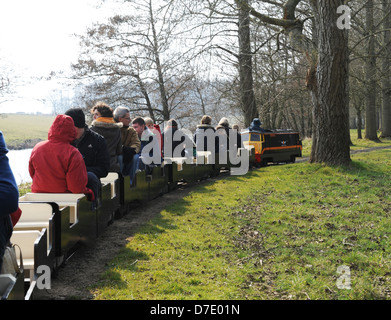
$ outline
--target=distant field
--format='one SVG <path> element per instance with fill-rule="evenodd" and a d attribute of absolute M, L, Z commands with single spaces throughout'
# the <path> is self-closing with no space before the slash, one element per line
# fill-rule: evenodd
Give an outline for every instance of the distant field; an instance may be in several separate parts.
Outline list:
<path fill-rule="evenodd" d="M 49 128 L 54 120 L 55 116 L 41 115 L 11 114 L 0 114 L 0 131 L 2 131 L 9 149 L 31 148 L 35 144 L 37 139 L 46 141 Z M 378 143 L 364 139 L 357 139 L 357 130 L 351 129 L 351 137 L 353 145 L 350 150 L 356 150 L 385 145 L 391 145 L 391 139 L 382 139 L 381 143 Z M 312 140 L 307 138 L 303 140 L 303 157 L 307 157 L 310 156 Z M 28 142 L 26 146 L 26 141 Z"/>
<path fill-rule="evenodd" d="M 36 140 L 38 139 L 43 140 L 47 140 L 48 131 L 55 117 L 54 116 L 42 115 L 13 114 L 12 114 L 0 114 L 0 129 L 3 133 L 8 149 L 14 149 L 24 145 L 26 140 Z"/>

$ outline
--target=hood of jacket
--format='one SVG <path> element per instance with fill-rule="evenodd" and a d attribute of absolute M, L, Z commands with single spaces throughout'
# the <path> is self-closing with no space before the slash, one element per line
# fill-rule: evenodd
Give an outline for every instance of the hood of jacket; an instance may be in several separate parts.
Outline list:
<path fill-rule="evenodd" d="M 49 130 L 48 137 L 49 141 L 58 141 L 70 143 L 74 141 L 76 139 L 77 133 L 76 128 L 75 128 L 73 119 L 69 116 L 65 115 L 58 115 L 55 119 Z"/>

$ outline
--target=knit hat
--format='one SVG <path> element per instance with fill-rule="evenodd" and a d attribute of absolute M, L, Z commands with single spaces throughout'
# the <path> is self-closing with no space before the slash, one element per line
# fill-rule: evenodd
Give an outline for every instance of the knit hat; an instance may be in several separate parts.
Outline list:
<path fill-rule="evenodd" d="M 66 115 L 70 116 L 73 119 L 75 127 L 80 128 L 84 128 L 85 126 L 85 115 L 82 109 L 80 108 L 73 108 L 66 111 L 65 114 Z"/>

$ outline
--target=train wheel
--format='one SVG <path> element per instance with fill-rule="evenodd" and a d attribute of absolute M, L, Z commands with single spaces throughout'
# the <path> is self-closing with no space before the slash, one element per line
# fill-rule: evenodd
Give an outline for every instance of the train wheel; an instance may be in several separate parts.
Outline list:
<path fill-rule="evenodd" d="M 296 157 L 295 156 L 291 156 L 291 163 L 295 163 L 296 159 Z"/>

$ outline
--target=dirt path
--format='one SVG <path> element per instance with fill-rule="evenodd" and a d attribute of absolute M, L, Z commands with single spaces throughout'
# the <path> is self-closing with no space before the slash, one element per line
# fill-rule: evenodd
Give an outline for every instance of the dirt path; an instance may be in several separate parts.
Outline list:
<path fill-rule="evenodd" d="M 376 151 L 374 150 L 390 149 L 391 147 L 391 146 L 382 146 L 378 147 L 375 147 L 363 149 L 351 151 L 351 154 L 353 154 L 367 152 Z"/>
<path fill-rule="evenodd" d="M 95 246 L 88 248 L 80 248 L 60 269 L 56 278 L 52 280 L 51 286 L 51 290 L 35 290 L 35 299 L 46 300 L 56 300 L 71 299 L 84 300 L 93 299 L 93 295 L 89 292 L 87 288 L 95 283 L 102 272 L 104 272 L 109 261 L 118 254 L 119 250 L 127 244 L 129 240 L 142 225 L 154 217 L 169 205 L 181 199 L 197 186 L 197 185 L 216 180 L 217 179 L 211 179 L 189 186 L 183 185 L 174 192 L 168 193 L 133 210 L 119 220 L 115 220 L 97 240 Z M 352 153 L 370 152 L 375 150 L 391 148 L 391 146 L 377 147 L 360 150 L 352 151 Z M 301 162 L 308 161 L 308 158 L 301 158 L 296 161 Z M 226 177 L 222 174 L 218 179 Z"/>
<path fill-rule="evenodd" d="M 89 292 L 87 288 L 96 282 L 99 277 L 105 270 L 109 261 L 119 253 L 120 249 L 124 247 L 139 228 L 145 223 L 150 220 L 169 205 L 181 199 L 199 184 L 217 180 L 215 179 L 210 179 L 190 186 L 183 185 L 174 192 L 171 192 L 149 202 L 146 205 L 137 207 L 119 220 L 115 220 L 113 224 L 109 225 L 103 234 L 99 236 L 94 246 L 90 248 L 83 247 L 78 249 L 73 256 L 71 256 L 59 270 L 57 276 L 51 281 L 51 289 L 47 290 L 35 290 L 34 299 L 41 300 L 54 300 L 75 299 L 80 300 L 93 299 L 93 295 Z"/>

